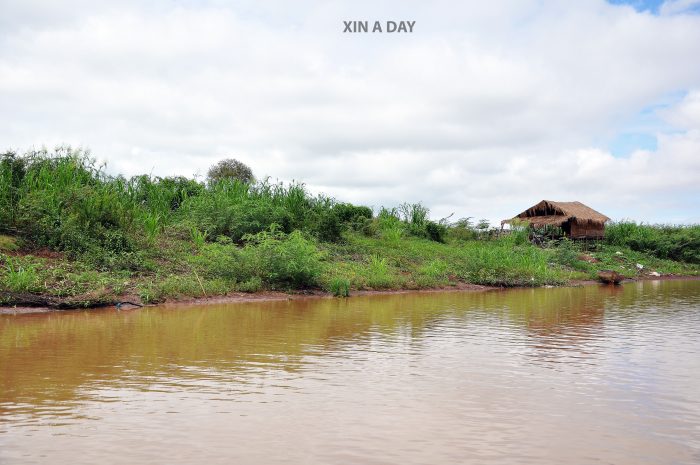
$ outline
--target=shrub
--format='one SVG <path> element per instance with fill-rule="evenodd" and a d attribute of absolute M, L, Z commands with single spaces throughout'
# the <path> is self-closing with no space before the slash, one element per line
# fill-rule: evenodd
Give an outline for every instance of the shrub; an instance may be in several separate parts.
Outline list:
<path fill-rule="evenodd" d="M 259 276 L 254 276 L 244 282 L 240 283 L 236 286 L 237 290 L 241 292 L 252 293 L 258 292 L 263 288 L 262 281 Z"/>
<path fill-rule="evenodd" d="M 204 195 L 192 198 L 186 201 L 182 208 L 182 214 L 186 220 L 201 229 L 208 231 L 211 237 L 223 235 L 230 237 L 234 242 L 241 242 L 245 234 L 254 234 L 268 229 L 273 224 L 277 224 L 284 232 L 290 232 L 292 220 L 291 216 L 282 205 L 273 203 L 270 198 L 255 198 L 255 193 L 249 191 L 249 186 L 235 182 L 222 182 L 212 188 Z"/>
<path fill-rule="evenodd" d="M 444 243 L 447 235 L 447 226 L 443 224 L 431 221 L 427 221 L 425 225 L 425 231 L 428 238 L 432 240 L 437 242 Z"/>
<path fill-rule="evenodd" d="M 315 286 L 322 269 L 321 254 L 313 242 L 305 238 L 300 231 L 294 231 L 287 235 L 273 228 L 271 230 L 245 236 L 246 244 L 242 251 L 242 258 L 253 271 L 253 275 L 260 277 L 263 282 L 275 287 L 283 287 L 304 288 Z"/>
<path fill-rule="evenodd" d="M 254 185 L 245 184 L 235 180 L 224 180 L 212 186 L 203 194 L 186 201 L 181 210 L 181 217 L 186 221 L 208 230 L 213 236 L 226 235 L 236 242 L 241 243 L 245 234 L 254 234 L 267 230 L 274 224 L 282 232 L 289 233 L 297 229 L 314 236 L 324 241 L 338 241 L 345 226 L 340 211 L 335 209 L 333 200 L 324 196 L 310 197 L 303 184 L 271 184 L 266 180 Z M 345 209 L 356 208 L 350 206 Z"/>
<path fill-rule="evenodd" d="M 398 241 L 404 233 L 419 237 L 427 238 L 439 242 L 445 242 L 447 234 L 447 226 L 446 219 L 436 222 L 428 220 L 429 209 L 419 203 L 412 204 L 408 203 L 403 203 L 398 208 L 388 209 L 382 206 L 377 217 L 377 222 L 383 237 L 392 242 Z"/>
<path fill-rule="evenodd" d="M 460 219 L 449 225 L 448 230 L 448 236 L 453 239 L 461 241 L 473 240 L 477 238 L 477 233 L 472 222 L 472 217 L 460 218 Z"/>
<path fill-rule="evenodd" d="M 254 178 L 252 170 L 245 164 L 235 159 L 226 159 L 220 161 L 209 169 L 207 176 L 208 181 L 212 184 L 225 180 L 234 180 L 249 184 L 253 182 Z"/>
<path fill-rule="evenodd" d="M 134 252 L 134 243 L 129 233 L 137 214 L 137 206 L 131 202 L 123 183 L 108 178 L 86 151 L 74 150 L 69 147 L 60 147 L 51 155 L 45 150 L 27 153 L 20 162 L 4 156 L 2 172 L 3 182 L 9 178 L 11 190 L 10 201 L 13 212 L 10 219 L 12 228 L 16 229 L 20 235 L 38 244 L 69 252 L 73 257 L 93 253 L 97 249 L 104 250 L 106 255 Z M 103 260 L 102 266 L 110 260 Z"/>
<path fill-rule="evenodd" d="M 637 224 L 633 222 L 620 222 L 611 224 L 606 227 L 606 242 L 611 245 L 626 246 L 636 251 L 649 253 L 661 258 L 683 261 L 690 263 L 700 263 L 700 225 L 686 226 L 652 225 Z"/>
<path fill-rule="evenodd" d="M 24 177 L 26 173 L 27 163 L 27 159 L 17 156 L 16 152 L 8 151 L 0 156 L 0 229 L 9 226 L 13 224 L 17 206 Z"/>
<path fill-rule="evenodd" d="M 359 219 L 372 219 L 373 213 L 369 207 L 363 206 L 357 206 L 347 203 L 338 203 L 333 206 L 333 210 L 337 215 L 340 221 L 346 223 L 351 223 L 356 221 Z"/>
<path fill-rule="evenodd" d="M 397 243 L 400 240 L 404 233 L 404 227 L 400 224 L 396 224 L 392 225 L 386 225 L 381 229 L 382 237 L 391 242 Z"/>
<path fill-rule="evenodd" d="M 188 262 L 205 277 L 210 278 L 223 278 L 232 281 L 243 281 L 247 280 L 251 277 L 252 273 L 249 266 L 242 261 L 240 249 L 230 244 L 210 243 L 200 247 L 198 254 L 188 257 Z"/>
<path fill-rule="evenodd" d="M 329 242 L 335 242 L 339 240 L 343 231 L 344 226 L 339 215 L 333 210 L 323 210 L 318 215 L 318 219 L 315 228 L 315 233 L 319 240 Z"/>
<path fill-rule="evenodd" d="M 426 225 L 428 221 L 429 209 L 419 203 L 412 204 L 406 203 L 399 205 L 399 211 L 403 221 L 409 234 L 420 237 L 426 237 Z"/>

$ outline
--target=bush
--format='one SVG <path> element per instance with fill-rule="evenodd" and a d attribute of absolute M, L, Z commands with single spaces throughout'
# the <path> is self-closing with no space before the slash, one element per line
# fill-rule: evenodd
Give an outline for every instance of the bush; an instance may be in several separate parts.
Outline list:
<path fill-rule="evenodd" d="M 432 240 L 437 242 L 444 243 L 447 235 L 447 226 L 443 224 L 431 221 L 427 221 L 425 225 L 425 229 L 427 237 Z"/>
<path fill-rule="evenodd" d="M 628 247 L 636 251 L 649 253 L 659 258 L 671 259 L 691 263 L 700 263 L 700 226 L 696 225 L 690 226 L 647 225 L 631 222 L 620 222 L 611 224 L 606 227 L 606 236 L 605 240 L 608 244 Z"/>
<path fill-rule="evenodd" d="M 337 241 L 341 238 L 343 230 L 355 221 L 367 220 L 366 216 L 371 216 L 371 211 L 366 207 L 358 207 L 348 204 L 337 204 L 331 199 L 322 196 L 312 197 L 308 194 L 303 184 L 271 184 L 266 180 L 254 185 L 245 184 L 235 180 L 223 180 L 213 185 L 199 196 L 186 200 L 181 209 L 181 219 L 209 232 L 210 237 L 227 236 L 236 242 L 241 243 L 245 235 L 268 230 L 274 224 L 281 232 L 290 233 L 294 230 L 300 230 L 323 241 L 332 242 Z"/>
<path fill-rule="evenodd" d="M 420 237 L 426 237 L 426 225 L 428 222 L 429 209 L 419 203 L 414 204 L 404 203 L 399 206 L 399 211 L 403 221 L 409 234 Z"/>
<path fill-rule="evenodd" d="M 333 210 L 324 210 L 319 213 L 315 227 L 313 228 L 316 235 L 319 240 L 329 242 L 335 242 L 340 239 L 345 226 L 337 212 Z"/>
<path fill-rule="evenodd" d="M 223 278 L 232 281 L 247 281 L 252 275 L 252 271 L 242 259 L 240 251 L 236 246 L 218 243 L 211 243 L 202 246 L 198 254 L 189 257 L 188 262 L 205 277 L 210 278 Z"/>
<path fill-rule="evenodd" d="M 475 240 L 478 236 L 470 217 L 460 218 L 460 219 L 449 225 L 448 230 L 448 236 L 452 239 L 462 241 Z"/>
<path fill-rule="evenodd" d="M 347 203 L 338 203 L 333 206 L 333 210 L 336 214 L 341 222 L 346 223 L 352 223 L 357 221 L 360 219 L 373 219 L 373 212 L 369 207 L 361 206 L 357 206 Z"/>
<path fill-rule="evenodd" d="M 248 186 L 235 182 L 227 185 L 220 184 L 211 189 L 205 194 L 187 200 L 183 206 L 183 215 L 186 221 L 196 225 L 198 229 L 207 231 L 210 237 L 227 236 L 236 242 L 240 243 L 245 235 L 254 234 L 269 229 L 274 223 L 285 232 L 291 232 L 292 220 L 291 214 L 281 205 L 276 205 L 269 199 L 254 199 L 254 194 L 248 191 Z"/>
<path fill-rule="evenodd" d="M 240 283 L 236 286 L 238 291 L 243 292 L 250 293 L 254 293 L 260 291 L 263 287 L 262 281 L 259 276 L 255 276 L 244 282 Z"/>
<path fill-rule="evenodd" d="M 220 161 L 209 169 L 207 176 L 208 181 L 212 184 L 225 180 L 233 180 L 249 184 L 253 182 L 254 178 L 252 170 L 245 164 L 235 159 L 226 159 Z"/>
<path fill-rule="evenodd" d="M 0 155 L 0 230 L 13 224 L 21 189 L 27 166 L 27 160 L 19 156 L 14 152 L 10 151 Z"/>
<path fill-rule="evenodd" d="M 327 242 L 338 242 L 342 237 L 342 232 L 349 228 L 361 232 L 366 235 L 371 235 L 372 231 L 372 211 L 369 207 L 357 206 L 347 203 L 334 203 L 329 199 L 323 199 L 317 203 L 306 216 L 306 230 L 310 233 L 314 234 L 319 240 Z"/>
<path fill-rule="evenodd" d="M 404 233 L 418 237 L 427 238 L 434 241 L 441 242 L 445 242 L 447 235 L 447 228 L 446 219 L 439 222 L 433 222 L 428 219 L 429 209 L 419 203 L 414 204 L 404 203 L 397 208 L 389 209 L 382 207 L 377 217 L 377 223 L 383 237 L 388 240 L 394 242 L 398 241 Z"/>
<path fill-rule="evenodd" d="M 322 269 L 321 254 L 314 243 L 304 237 L 300 231 L 294 231 L 288 235 L 273 229 L 245 237 L 246 244 L 242 251 L 242 259 L 252 270 L 254 275 L 260 277 L 263 282 L 275 287 L 309 288 L 316 285 Z"/>
<path fill-rule="evenodd" d="M 201 249 L 205 245 L 207 236 L 208 236 L 208 232 L 206 231 L 203 232 L 193 226 L 190 229 L 190 238 L 194 244 L 197 249 Z M 231 239 L 226 236 L 221 235 L 217 237 L 226 237 L 230 240 Z M 221 242 L 223 241 L 218 241 Z"/>

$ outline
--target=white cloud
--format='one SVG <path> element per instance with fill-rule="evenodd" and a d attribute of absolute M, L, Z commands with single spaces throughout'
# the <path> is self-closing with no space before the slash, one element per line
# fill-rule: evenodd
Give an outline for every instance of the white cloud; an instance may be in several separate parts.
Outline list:
<path fill-rule="evenodd" d="M 666 0 L 661 6 L 659 10 L 660 14 L 665 15 L 671 15 L 675 14 L 684 13 L 700 7 L 700 0 Z"/>
<path fill-rule="evenodd" d="M 243 2 L 232 6 L 227 2 L 183 3 L 157 2 L 146 9 L 138 3 L 75 3 L 79 8 L 46 9 L 42 3 L 12 1 L 3 7 L 4 35 L 0 36 L 0 146 L 23 149 L 33 145 L 67 143 L 88 146 L 115 171 L 164 175 L 202 173 L 220 157 L 233 155 L 252 166 L 257 174 L 306 181 L 311 188 L 343 199 L 376 205 L 423 200 L 437 216 L 450 214 L 503 219 L 544 198 L 585 201 L 609 215 L 659 221 L 684 221 L 699 216 L 700 104 L 700 17 L 683 14 L 654 15 L 600 2 L 490 2 L 483 4 L 405 2 L 375 3 L 304 2 L 291 9 L 283 2 Z M 658 135 L 658 150 L 638 151 L 625 158 L 614 158 L 600 142 L 613 137 L 637 113 L 676 92 L 688 92 L 682 101 L 658 113 L 676 132 Z M 342 35 L 342 19 L 416 19 L 414 35 Z"/>

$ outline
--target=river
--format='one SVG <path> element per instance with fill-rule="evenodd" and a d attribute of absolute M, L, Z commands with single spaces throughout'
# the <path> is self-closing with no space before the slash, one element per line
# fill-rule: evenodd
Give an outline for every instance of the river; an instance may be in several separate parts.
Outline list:
<path fill-rule="evenodd" d="M 445 464 L 460 463 L 605 464 L 700 464 L 700 281 L 639 281 L 617 287 L 595 286 L 479 292 L 436 292 L 259 302 L 16 315 L 0 315 L 0 464 L 289 464 Z"/>

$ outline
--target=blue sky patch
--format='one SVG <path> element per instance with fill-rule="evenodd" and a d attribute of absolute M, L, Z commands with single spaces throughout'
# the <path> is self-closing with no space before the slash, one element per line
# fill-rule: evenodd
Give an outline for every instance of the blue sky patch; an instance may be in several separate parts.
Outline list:
<path fill-rule="evenodd" d="M 609 149 L 612 155 L 616 157 L 622 157 L 627 156 L 637 150 L 642 150 L 655 151 L 657 148 L 657 139 L 655 135 L 644 133 L 623 132 L 617 135 L 609 144 Z"/>
<path fill-rule="evenodd" d="M 632 6 L 636 10 L 640 12 L 645 11 L 650 12 L 654 14 L 658 14 L 660 6 L 665 2 L 662 0 L 608 0 L 610 4 L 617 5 L 627 5 Z"/>
<path fill-rule="evenodd" d="M 663 4 L 668 2 L 669 4 L 676 3 L 672 0 L 670 1 L 658 0 L 608 0 L 609 3 L 615 5 L 628 5 L 633 7 L 637 12 L 647 12 L 658 15 Z M 700 14 L 700 2 L 688 5 L 674 13 Z"/>
<path fill-rule="evenodd" d="M 663 119 L 662 114 L 663 110 L 679 103 L 686 95 L 687 91 L 679 91 L 667 94 L 651 105 L 645 107 L 623 124 L 615 134 L 605 144 L 614 157 L 625 157 L 637 150 L 644 150 L 655 151 L 657 147 L 657 134 L 669 134 L 678 132 L 678 128 L 676 128 Z"/>

